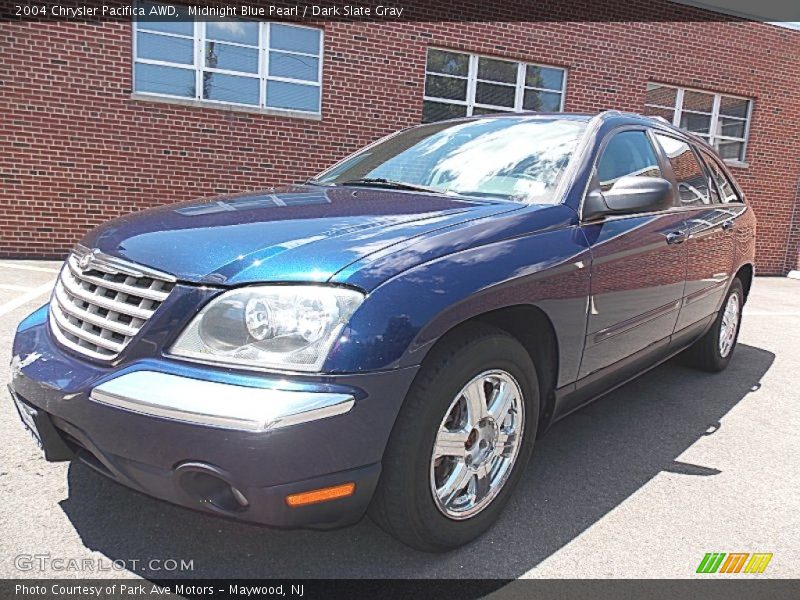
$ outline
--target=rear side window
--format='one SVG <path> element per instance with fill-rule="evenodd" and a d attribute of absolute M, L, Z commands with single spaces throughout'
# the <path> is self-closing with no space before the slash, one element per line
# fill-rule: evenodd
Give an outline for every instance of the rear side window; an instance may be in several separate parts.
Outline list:
<path fill-rule="evenodd" d="M 656 138 L 666 154 L 671 166 L 678 188 L 678 193 L 681 205 L 685 206 L 700 205 L 707 205 L 712 203 L 708 179 L 695 153 L 689 145 L 681 140 L 656 133 Z"/>
<path fill-rule="evenodd" d="M 742 202 L 742 200 L 728 176 L 723 172 L 718 163 L 709 153 L 703 151 L 702 156 L 708 166 L 708 169 L 715 183 L 720 195 L 720 201 L 723 203 L 733 203 Z"/>
<path fill-rule="evenodd" d="M 648 136 L 644 131 L 636 130 L 615 133 L 606 146 L 597 167 L 597 172 L 602 192 L 609 190 L 618 179 L 625 176 L 644 176 L 657 177 L 661 176 L 657 156 Z"/>

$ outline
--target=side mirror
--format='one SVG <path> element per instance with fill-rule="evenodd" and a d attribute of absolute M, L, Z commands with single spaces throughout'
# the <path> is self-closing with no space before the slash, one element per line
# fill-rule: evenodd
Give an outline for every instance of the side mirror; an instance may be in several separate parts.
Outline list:
<path fill-rule="evenodd" d="M 630 214 L 659 211 L 668 208 L 672 205 L 672 198 L 673 192 L 670 182 L 660 177 L 638 176 L 625 176 L 617 180 L 609 190 L 602 192 L 594 177 L 591 190 L 587 195 L 584 203 L 583 218 L 587 220 L 599 218 L 608 214 Z"/>

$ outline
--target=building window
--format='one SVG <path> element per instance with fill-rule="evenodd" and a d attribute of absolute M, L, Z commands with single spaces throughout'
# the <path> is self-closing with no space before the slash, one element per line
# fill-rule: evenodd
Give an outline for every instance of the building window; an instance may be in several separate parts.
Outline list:
<path fill-rule="evenodd" d="M 647 83 L 645 114 L 662 117 L 674 125 L 700 136 L 717 149 L 721 157 L 727 161 L 744 162 L 752 105 L 750 99 L 670 86 L 656 83 Z"/>
<path fill-rule="evenodd" d="M 134 89 L 136 93 L 175 98 L 185 98 L 223 104 L 319 114 L 321 110 L 322 33 L 320 29 L 290 24 L 242 20 L 192 21 L 157 21 L 141 19 L 134 24 Z"/>
<path fill-rule="evenodd" d="M 450 118 L 501 112 L 529 110 L 551 112 L 562 111 L 566 76 L 565 69 L 481 56 L 440 49 L 430 48 L 427 55 L 425 90 L 423 108 L 423 122 L 432 122 Z"/>

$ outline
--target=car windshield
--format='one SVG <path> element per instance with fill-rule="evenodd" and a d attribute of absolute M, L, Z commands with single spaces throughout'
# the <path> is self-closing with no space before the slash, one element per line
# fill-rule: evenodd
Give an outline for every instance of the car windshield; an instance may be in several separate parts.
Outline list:
<path fill-rule="evenodd" d="M 362 185 L 437 192 L 472 196 L 499 197 L 525 203 L 549 204 L 559 202 L 554 193 L 586 126 L 586 122 L 561 118 L 535 118 L 519 116 L 485 118 L 467 121 L 434 123 L 409 129 L 385 138 L 340 162 L 310 182 L 325 185 Z"/>

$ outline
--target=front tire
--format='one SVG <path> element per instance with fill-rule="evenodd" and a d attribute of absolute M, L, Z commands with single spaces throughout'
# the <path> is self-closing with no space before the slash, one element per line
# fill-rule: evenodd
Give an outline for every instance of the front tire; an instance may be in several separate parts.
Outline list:
<path fill-rule="evenodd" d="M 684 357 L 686 365 L 709 372 L 720 372 L 728 366 L 734 352 L 738 338 L 744 301 L 744 290 L 740 278 L 735 278 L 732 283 L 712 326 L 701 338 L 685 351 Z"/>
<path fill-rule="evenodd" d="M 524 347 L 513 337 L 494 327 L 479 325 L 462 330 L 443 339 L 425 360 L 407 395 L 384 454 L 382 475 L 370 508 L 370 516 L 386 531 L 411 547 L 425 551 L 446 551 L 468 543 L 488 529 L 501 513 L 530 457 L 538 424 L 539 408 L 538 380 L 535 367 Z"/>

